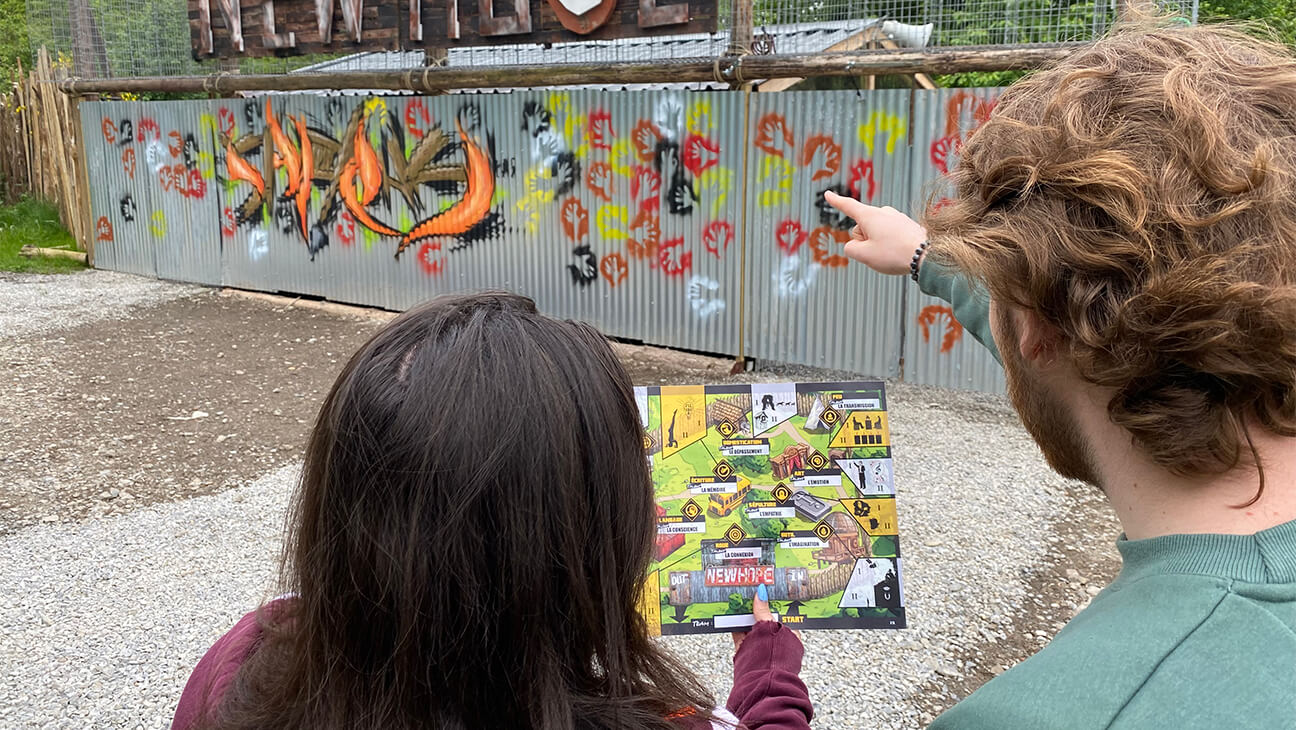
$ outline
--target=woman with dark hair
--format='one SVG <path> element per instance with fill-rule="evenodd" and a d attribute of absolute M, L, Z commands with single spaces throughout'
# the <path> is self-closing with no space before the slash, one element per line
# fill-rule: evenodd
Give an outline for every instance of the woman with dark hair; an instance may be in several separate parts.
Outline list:
<path fill-rule="evenodd" d="M 736 635 L 735 684 L 726 709 L 720 709 L 688 669 L 655 644 L 637 610 L 655 533 L 654 501 L 632 385 L 603 336 L 587 325 L 545 317 L 524 297 L 495 293 L 438 299 L 402 315 L 374 336 L 347 364 L 322 407 L 308 446 L 291 517 L 282 577 L 289 594 L 246 616 L 207 652 L 185 687 L 172 727 L 179 730 L 251 728 L 510 728 L 807 728 L 812 708 L 798 674 L 803 648 L 794 633 L 771 620 L 759 621 L 745 639 Z M 769 618 L 767 603 L 758 600 L 758 618 Z"/>

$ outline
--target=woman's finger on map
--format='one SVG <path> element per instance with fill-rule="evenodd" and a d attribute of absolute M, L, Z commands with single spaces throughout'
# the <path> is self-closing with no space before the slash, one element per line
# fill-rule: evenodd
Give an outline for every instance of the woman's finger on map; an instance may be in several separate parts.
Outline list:
<path fill-rule="evenodd" d="M 774 617 L 770 609 L 768 601 L 768 590 L 764 584 L 759 584 L 753 599 L 753 617 L 755 622 L 768 621 L 774 621 Z M 742 630 L 733 632 L 732 636 L 734 643 L 735 651 L 740 647 L 750 628 L 745 628 Z"/>
<path fill-rule="evenodd" d="M 765 621 L 775 621 L 768 602 L 768 591 L 765 584 L 761 583 L 758 587 L 753 602 L 753 616 L 756 622 Z"/>

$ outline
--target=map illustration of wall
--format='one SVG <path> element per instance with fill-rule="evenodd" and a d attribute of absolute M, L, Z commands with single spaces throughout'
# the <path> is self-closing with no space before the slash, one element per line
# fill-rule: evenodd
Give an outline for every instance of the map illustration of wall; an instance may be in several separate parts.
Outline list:
<path fill-rule="evenodd" d="M 854 382 L 640 387 L 636 393 L 657 503 L 657 536 L 642 609 L 652 629 L 663 635 L 727 632 L 751 625 L 752 599 L 759 584 L 767 585 L 772 609 L 782 622 L 798 629 L 902 628 L 906 626 L 886 395 L 882 382 Z"/>

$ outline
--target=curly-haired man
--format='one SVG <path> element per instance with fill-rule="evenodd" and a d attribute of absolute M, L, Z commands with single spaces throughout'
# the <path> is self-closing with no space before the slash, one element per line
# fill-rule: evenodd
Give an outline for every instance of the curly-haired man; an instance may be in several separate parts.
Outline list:
<path fill-rule="evenodd" d="M 916 274 L 923 290 L 950 300 L 964 326 L 1001 354 L 1011 400 L 1050 464 L 1060 473 L 1100 487 L 1122 523 L 1122 572 L 1044 650 L 990 682 L 936 721 L 939 728 L 1296 728 L 1296 344 L 1296 61 L 1285 50 L 1222 27 L 1129 27 L 1014 85 L 962 149 L 954 202 L 928 215 L 925 229 L 899 212 L 829 197 L 859 224 L 847 254 L 884 273 Z"/>

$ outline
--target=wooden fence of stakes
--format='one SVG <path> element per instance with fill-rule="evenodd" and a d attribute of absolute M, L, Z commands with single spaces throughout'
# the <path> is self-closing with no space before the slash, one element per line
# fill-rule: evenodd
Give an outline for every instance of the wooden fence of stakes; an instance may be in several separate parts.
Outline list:
<path fill-rule="evenodd" d="M 25 71 L 20 67 L 10 92 L 0 97 L 0 197 L 5 202 L 13 202 L 25 195 L 42 198 L 57 205 L 62 223 L 70 231 L 78 246 L 92 258 L 94 238 L 89 219 L 88 187 L 84 165 L 84 155 L 80 154 L 81 132 L 76 98 L 60 91 L 57 83 L 68 78 L 69 70 L 66 63 L 52 61 L 46 49 L 40 48 L 35 68 Z"/>

